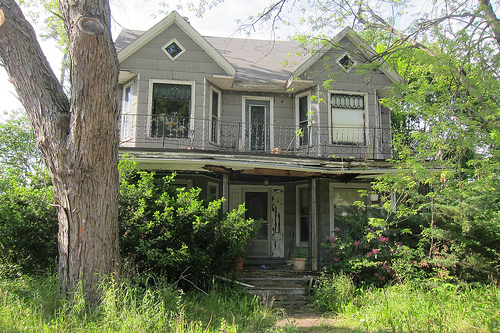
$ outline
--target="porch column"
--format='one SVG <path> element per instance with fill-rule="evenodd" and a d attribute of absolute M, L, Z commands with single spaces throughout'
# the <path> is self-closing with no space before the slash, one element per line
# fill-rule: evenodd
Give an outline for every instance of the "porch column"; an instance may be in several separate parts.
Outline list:
<path fill-rule="evenodd" d="M 224 214 L 229 212 L 229 199 L 230 201 L 229 192 L 229 174 L 225 173 L 223 174 L 222 175 L 222 196 L 226 199 L 222 204 L 222 210 Z"/>
<path fill-rule="evenodd" d="M 312 268 L 313 272 L 318 270 L 318 253 L 319 255 L 318 246 L 318 209 L 317 194 L 317 190 L 318 178 L 312 178 L 311 181 L 311 248 L 312 262 L 311 260 Z"/>

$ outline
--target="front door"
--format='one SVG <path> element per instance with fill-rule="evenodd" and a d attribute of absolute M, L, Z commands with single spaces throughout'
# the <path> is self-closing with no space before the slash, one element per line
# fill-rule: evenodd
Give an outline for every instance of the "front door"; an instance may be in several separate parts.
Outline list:
<path fill-rule="evenodd" d="M 253 219 L 256 221 L 261 221 L 260 227 L 255 238 L 253 238 L 247 246 L 247 252 L 249 256 L 256 257 L 270 257 L 269 234 L 270 233 L 269 226 L 269 195 L 268 191 L 245 191 L 245 202 L 247 210 L 245 217 Z"/>
<path fill-rule="evenodd" d="M 270 100 L 246 99 L 245 102 L 245 113 L 244 117 L 245 129 L 245 149 L 252 151 L 270 151 L 271 132 L 270 119 L 271 121 L 270 108 Z"/>
<path fill-rule="evenodd" d="M 246 250 L 249 257 L 258 258 L 279 258 L 284 256 L 284 193 L 282 186 L 253 186 L 233 185 L 230 190 L 230 203 L 232 210 L 240 204 L 244 203 L 247 210 L 246 217 L 261 221 L 260 227 L 255 237 L 248 244 Z"/>

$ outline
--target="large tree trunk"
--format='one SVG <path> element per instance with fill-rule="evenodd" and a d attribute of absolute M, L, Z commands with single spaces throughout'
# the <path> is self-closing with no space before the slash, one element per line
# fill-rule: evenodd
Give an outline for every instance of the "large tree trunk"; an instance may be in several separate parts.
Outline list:
<path fill-rule="evenodd" d="M 5 16 L 5 21 L 0 28 L 0 56 L 28 114 L 37 136 L 37 142 L 51 175 L 55 192 L 56 202 L 59 206 L 59 270 L 61 290 L 68 295 L 76 289 L 78 283 L 82 283 L 86 299 L 92 302 L 98 299 L 99 292 L 96 287 L 101 276 L 119 272 L 117 209 L 119 185 L 117 165 L 118 161 L 118 108 L 116 99 L 118 71 L 118 62 L 110 31 L 110 13 L 108 0 L 60 0 L 60 6 L 70 43 L 69 50 L 71 65 L 71 96 L 69 100 L 45 58 L 38 43 L 34 32 L 14 0 L 0 0 L 0 6 Z"/>

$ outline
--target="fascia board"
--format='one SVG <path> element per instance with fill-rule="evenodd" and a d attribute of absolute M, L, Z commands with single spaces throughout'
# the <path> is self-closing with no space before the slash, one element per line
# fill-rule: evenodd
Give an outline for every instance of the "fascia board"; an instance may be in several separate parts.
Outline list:
<path fill-rule="evenodd" d="M 217 63 L 229 75 L 234 76 L 236 73 L 236 69 L 209 43 L 179 14 L 175 10 L 166 17 L 118 53 L 118 59 L 120 63 L 126 59 L 162 32 L 175 23 Z"/>

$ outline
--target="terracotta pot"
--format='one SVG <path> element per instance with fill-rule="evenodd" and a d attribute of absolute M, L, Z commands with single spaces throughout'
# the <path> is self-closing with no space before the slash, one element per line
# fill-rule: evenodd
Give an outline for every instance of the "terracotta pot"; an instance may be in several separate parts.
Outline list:
<path fill-rule="evenodd" d="M 293 263 L 294 267 L 293 269 L 299 271 L 304 271 L 305 269 L 306 264 L 307 260 L 306 258 L 291 258 L 293 259 Z"/>
<path fill-rule="evenodd" d="M 241 271 L 243 270 L 244 258 L 239 258 L 236 263 L 236 265 L 234 269 L 237 271 Z"/>

